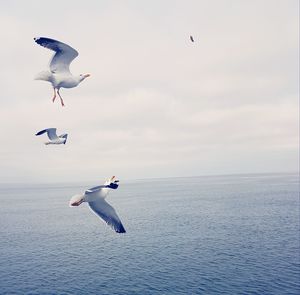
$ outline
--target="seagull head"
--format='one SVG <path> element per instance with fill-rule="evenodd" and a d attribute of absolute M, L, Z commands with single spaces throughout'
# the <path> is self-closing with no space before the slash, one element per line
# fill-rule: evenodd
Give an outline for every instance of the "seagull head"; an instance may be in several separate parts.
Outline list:
<path fill-rule="evenodd" d="M 59 137 L 65 138 L 64 139 L 64 143 L 65 145 L 68 137 L 68 134 L 64 134 Z"/>
<path fill-rule="evenodd" d="M 81 82 L 88 77 L 92 76 L 89 74 L 80 74 L 79 77 L 80 82 Z"/>
<path fill-rule="evenodd" d="M 116 179 L 115 176 L 111 177 L 107 182 L 107 187 L 113 189 L 117 189 L 119 185 L 119 180 Z"/>

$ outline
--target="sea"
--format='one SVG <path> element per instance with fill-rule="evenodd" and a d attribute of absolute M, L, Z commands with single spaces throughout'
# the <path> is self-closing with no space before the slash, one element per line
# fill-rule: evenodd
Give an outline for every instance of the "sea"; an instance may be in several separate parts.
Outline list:
<path fill-rule="evenodd" d="M 87 203 L 73 209 L 68 206 L 70 197 L 100 183 L 46 184 L 0 184 L 0 294 L 99 294 L 103 295 L 192 294 L 300 294 L 299 195 L 299 174 L 286 174 L 260 174 L 129 180 L 120 181 L 119 189 L 111 192 L 107 200 L 116 210 L 126 230 L 127 234 L 118 234 L 89 211 Z"/>

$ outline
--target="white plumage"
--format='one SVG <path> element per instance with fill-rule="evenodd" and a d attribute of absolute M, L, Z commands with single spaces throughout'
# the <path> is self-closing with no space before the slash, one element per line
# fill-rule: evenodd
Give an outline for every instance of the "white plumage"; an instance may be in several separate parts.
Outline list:
<path fill-rule="evenodd" d="M 84 194 L 80 194 L 74 195 L 71 199 L 69 204 L 71 207 L 78 206 L 84 202 L 88 202 L 89 207 L 93 213 L 103 220 L 110 226 L 118 233 L 126 233 L 125 229 L 114 208 L 109 204 L 105 200 L 108 194 L 111 189 L 117 189 L 119 180 L 114 180 L 115 176 L 112 177 L 102 185 L 91 188 L 86 190 Z"/>
<path fill-rule="evenodd" d="M 47 133 L 47 135 L 50 141 L 44 143 L 47 145 L 52 144 L 65 144 L 67 140 L 68 134 L 63 134 L 59 136 L 57 136 L 56 132 L 56 128 L 50 128 L 39 131 L 35 134 L 36 136 L 43 135 L 41 134 Z"/>
<path fill-rule="evenodd" d="M 86 78 L 90 76 L 90 74 L 81 74 L 76 76 L 72 75 L 69 68 L 71 62 L 78 56 L 78 52 L 75 49 L 68 45 L 59 41 L 53 39 L 43 37 L 35 38 L 34 39 L 36 43 L 55 52 L 55 53 L 50 61 L 50 71 L 44 71 L 39 73 L 35 78 L 37 80 L 43 80 L 51 83 L 53 87 L 54 93 L 52 100 L 54 102 L 56 98 L 56 92 L 60 98 L 62 106 L 64 106 L 64 103 L 59 91 L 61 87 L 62 88 L 71 88 L 75 87 Z"/>

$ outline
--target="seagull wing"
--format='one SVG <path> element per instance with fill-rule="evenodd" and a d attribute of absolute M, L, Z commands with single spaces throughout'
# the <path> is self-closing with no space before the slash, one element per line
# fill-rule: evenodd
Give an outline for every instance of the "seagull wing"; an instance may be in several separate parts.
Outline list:
<path fill-rule="evenodd" d="M 70 73 L 69 67 L 71 62 L 78 56 L 78 52 L 75 49 L 68 45 L 59 41 L 53 39 L 42 37 L 38 37 L 40 38 L 34 38 L 35 42 L 38 44 L 55 52 L 55 53 L 53 57 L 50 62 L 50 69 L 52 73 L 59 73 L 57 72 L 66 73 Z"/>
<path fill-rule="evenodd" d="M 85 194 L 87 194 L 91 196 L 92 193 L 95 197 L 105 198 L 108 195 L 109 189 L 108 190 L 107 185 L 99 185 L 101 186 L 97 186 L 89 189 L 85 191 Z"/>
<path fill-rule="evenodd" d="M 124 233 L 126 232 L 114 208 L 110 205 L 102 198 L 98 198 L 98 199 L 92 202 L 89 202 L 88 204 L 90 208 L 97 216 L 101 218 L 109 225 L 118 233 Z"/>
<path fill-rule="evenodd" d="M 36 136 L 42 135 L 43 134 L 47 132 L 48 137 L 51 141 L 52 140 L 58 139 L 58 137 L 56 133 L 56 128 L 50 128 L 48 129 L 42 130 L 37 133 L 36 132 Z"/>
<path fill-rule="evenodd" d="M 59 138 L 58 137 L 56 133 L 56 128 L 50 128 L 48 129 L 47 130 L 47 134 L 50 140 L 54 140 Z"/>
<path fill-rule="evenodd" d="M 36 133 L 35 135 L 38 136 L 43 134 L 47 132 L 47 129 L 43 130 L 42 130 Z"/>

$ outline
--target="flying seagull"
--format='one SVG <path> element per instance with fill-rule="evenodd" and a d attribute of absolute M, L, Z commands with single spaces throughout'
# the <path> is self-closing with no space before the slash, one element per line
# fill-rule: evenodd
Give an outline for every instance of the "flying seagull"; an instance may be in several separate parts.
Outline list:
<path fill-rule="evenodd" d="M 194 40 L 193 36 L 190 35 L 190 39 L 193 43 L 194 41 Z"/>
<path fill-rule="evenodd" d="M 54 93 L 52 100 L 54 102 L 56 98 L 57 93 L 59 97 L 63 107 L 64 103 L 59 91 L 61 87 L 62 88 L 71 88 L 75 87 L 86 78 L 90 76 L 90 74 L 82 74 L 75 76 L 72 75 L 69 68 L 71 62 L 78 56 L 78 52 L 70 46 L 66 44 L 56 40 L 48 38 L 42 37 L 38 37 L 33 40 L 38 44 L 55 52 L 50 62 L 50 71 L 43 71 L 38 74 L 34 79 L 39 80 L 47 81 L 51 83 L 53 87 Z"/>
<path fill-rule="evenodd" d="M 56 128 L 50 128 L 39 131 L 35 134 L 36 136 L 43 135 L 41 134 L 47 133 L 48 137 L 50 141 L 46 142 L 45 141 L 45 145 L 54 144 L 65 144 L 67 140 L 68 134 L 63 134 L 59 136 L 57 136 L 56 132 Z"/>
<path fill-rule="evenodd" d="M 69 204 L 70 207 L 79 206 L 82 202 L 87 202 L 91 211 L 97 215 L 98 217 L 102 219 L 118 233 L 124 233 L 126 232 L 116 212 L 112 206 L 108 204 L 105 200 L 111 188 L 112 189 L 117 189 L 119 180 L 115 180 L 115 176 L 113 176 L 102 185 L 91 188 L 85 191 L 84 194 L 78 194 L 73 196 L 70 201 Z"/>

